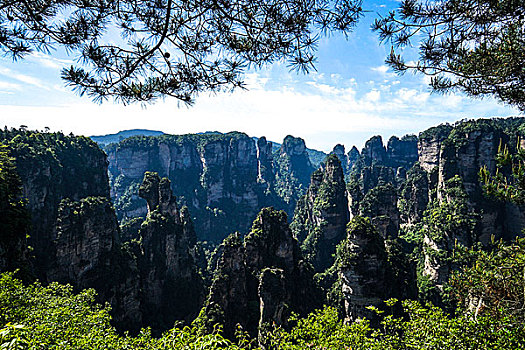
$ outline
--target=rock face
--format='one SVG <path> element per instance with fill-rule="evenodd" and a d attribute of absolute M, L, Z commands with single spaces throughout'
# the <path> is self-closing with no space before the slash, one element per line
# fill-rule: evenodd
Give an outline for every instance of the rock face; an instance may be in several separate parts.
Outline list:
<path fill-rule="evenodd" d="M 351 216 L 364 215 L 372 218 L 374 222 L 382 227 L 380 231 L 386 236 L 395 237 L 400 226 L 399 213 L 397 209 L 398 195 L 398 189 L 405 182 L 407 170 L 411 168 L 417 160 L 417 138 L 413 136 L 405 136 L 400 139 L 394 136 L 389 140 L 387 149 L 383 145 L 381 136 L 375 136 L 366 142 L 360 157 L 354 162 L 352 174 L 349 178 L 348 190 Z M 369 191 L 379 188 L 370 194 Z M 386 188 L 388 184 L 394 188 Z M 361 209 L 362 204 L 366 207 Z"/>
<path fill-rule="evenodd" d="M 46 273 L 50 266 L 54 255 L 53 236 L 53 230 L 57 218 L 59 205 L 63 198 L 75 200 L 91 196 L 98 196 L 109 197 L 109 188 L 106 156 L 92 140 L 82 137 L 66 136 L 60 133 L 41 133 L 23 130 L 5 129 L 0 132 L 0 141 L 8 146 L 11 151 L 11 155 L 16 159 L 16 167 L 22 181 L 22 197 L 27 199 L 27 208 L 31 214 L 31 225 L 29 245 L 33 247 L 36 262 L 34 266 L 37 277 L 43 280 L 47 280 Z"/>
<path fill-rule="evenodd" d="M 421 167 L 426 171 L 430 172 L 437 166 L 439 166 L 441 144 L 449 135 L 453 128 L 452 126 L 447 124 L 433 127 L 419 134 L 418 151 L 418 156 Z"/>
<path fill-rule="evenodd" d="M 216 321 L 224 325 L 224 332 L 227 337 L 233 337 L 237 322 L 252 335 L 256 335 L 258 326 L 271 321 L 283 326 L 291 311 L 303 313 L 309 311 L 319 302 L 313 285 L 312 272 L 302 259 L 298 245 L 288 226 L 285 212 L 265 207 L 259 214 L 253 224 L 251 232 L 242 241 L 238 234 L 231 235 L 222 243 L 222 255 L 218 261 L 216 272 L 205 306 L 201 312 L 200 319 L 205 327 L 211 327 Z"/>
<path fill-rule="evenodd" d="M 354 145 L 350 151 L 349 151 L 347 155 L 348 159 L 348 170 L 351 171 L 351 170 L 356 163 L 360 157 L 360 154 L 358 150 Z"/>
<path fill-rule="evenodd" d="M 386 250 L 382 238 L 367 219 L 360 217 L 356 217 L 348 225 L 347 238 L 343 247 L 340 268 L 340 273 L 346 318 L 350 321 L 366 318 L 370 320 L 377 320 L 377 315 L 366 307 L 370 306 L 379 307 L 389 295 L 387 282 L 388 272 L 388 264 Z"/>
<path fill-rule="evenodd" d="M 32 268 L 29 260 L 29 251 L 27 243 L 27 236 L 30 230 L 30 218 L 29 213 L 24 203 L 21 199 L 21 181 L 17 173 L 14 163 L 5 147 L 1 147 L 0 150 L 0 250 L 0 272 L 19 270 L 17 277 L 22 278 L 26 278 L 30 277 Z"/>
<path fill-rule="evenodd" d="M 295 236 L 303 243 L 302 248 L 317 272 L 323 271 L 334 263 L 333 256 L 337 244 L 345 237 L 345 231 L 349 218 L 348 200 L 342 167 L 339 158 L 334 154 L 330 154 L 321 168 L 312 174 L 311 183 L 306 195 L 298 203 L 292 225 Z"/>
<path fill-rule="evenodd" d="M 383 239 L 391 238 L 396 238 L 398 234 L 400 225 L 397 192 L 391 183 L 387 183 L 389 184 L 376 186 L 367 193 L 363 198 L 360 204 L 360 215 L 371 219 L 371 222 L 378 231 Z"/>
<path fill-rule="evenodd" d="M 142 325 L 142 312 L 139 291 L 139 277 L 136 263 L 131 255 L 122 249 L 119 240 L 119 228 L 111 202 L 105 197 L 88 197 L 79 201 L 63 200 L 60 205 L 55 230 L 55 240 L 56 254 L 51 267 L 48 271 L 49 280 L 72 284 L 76 289 L 95 288 L 98 293 L 99 302 L 109 302 L 112 306 L 112 311 L 116 325 L 121 329 L 138 330 Z"/>
<path fill-rule="evenodd" d="M 430 198 L 429 191 L 429 182 L 428 173 L 422 169 L 418 162 L 407 172 L 407 181 L 402 186 L 400 196 L 399 205 L 398 205 L 401 217 L 401 222 L 411 225 L 421 221 L 428 204 Z"/>
<path fill-rule="evenodd" d="M 336 155 L 340 162 L 344 175 L 347 175 L 349 172 L 349 159 L 347 154 L 345 154 L 345 148 L 342 144 L 337 144 L 333 149 L 331 153 L 329 154 L 332 154 Z"/>
<path fill-rule="evenodd" d="M 276 192 L 288 205 L 288 209 L 292 212 L 296 202 L 307 188 L 310 180 L 310 176 L 314 169 L 311 165 L 304 140 L 289 135 L 285 137 L 275 161 L 276 165 L 276 181 L 275 186 Z"/>
<path fill-rule="evenodd" d="M 196 235 L 187 208 L 178 209 L 175 198 L 171 192 L 170 183 L 167 178 L 160 179 L 157 173 L 146 172 L 138 194 L 148 202 L 148 216 L 138 232 L 141 239 L 141 253 L 138 257 L 138 265 L 141 277 L 142 297 L 145 323 L 152 326 L 156 329 L 169 329 L 176 320 L 191 320 L 196 316 L 203 296 L 203 285 L 196 268 L 196 263 L 192 255 L 196 242 Z"/>
<path fill-rule="evenodd" d="M 418 160 L 418 138 L 414 135 L 407 135 L 400 139 L 393 135 L 389 140 L 387 146 L 387 158 L 391 166 L 396 168 L 400 167 L 408 169 Z"/>
<path fill-rule="evenodd" d="M 478 239 L 485 244 L 489 242 L 491 234 L 497 238 L 512 239 L 521 229 L 525 223 L 525 211 L 517 206 L 509 204 L 504 205 L 484 196 L 479 179 L 479 169 L 486 167 L 493 174 L 496 168 L 495 159 L 500 144 L 508 144 L 511 149 L 515 148 L 518 128 L 522 120 L 518 118 L 503 119 L 478 120 L 461 123 L 453 127 L 447 126 L 442 126 L 430 129 L 423 133 L 424 138 L 419 145 L 419 150 L 421 167 L 430 173 L 431 188 L 437 189 L 438 200 L 442 202 L 441 194 L 446 187 L 446 182 L 456 175 L 460 176 L 464 189 L 468 197 L 468 206 L 478 213 L 483 213 L 479 228 Z"/>
<path fill-rule="evenodd" d="M 370 165 L 374 162 L 380 164 L 385 163 L 387 157 L 386 150 L 383 144 L 381 136 L 374 136 L 366 142 L 364 147 L 361 153 L 361 155 L 366 165 Z"/>
<path fill-rule="evenodd" d="M 23 193 L 28 199 L 27 208 L 32 217 L 31 242 L 36 252 L 33 261 L 35 276 L 46 282 L 57 281 L 72 284 L 76 289 L 95 288 L 98 295 L 98 302 L 111 304 L 114 323 L 119 329 L 135 331 L 146 325 L 158 331 L 172 327 L 175 319 L 188 320 L 196 316 L 204 293 L 193 256 L 196 239 L 190 216 L 186 208 L 179 209 L 168 179 L 160 179 L 156 174 L 148 174 L 140 191 L 149 206 L 149 213 L 139 232 L 139 239 L 123 245 L 120 239 L 120 228 L 110 199 L 105 154 L 88 138 L 14 130 L 3 130 L 0 135 L 16 157 L 16 170 L 20 175 Z M 2 171 L 8 169 L 2 164 Z M 23 240 L 17 243 L 25 245 Z"/>
<path fill-rule="evenodd" d="M 273 164 L 272 143 L 267 141 L 265 137 L 262 137 L 257 140 L 257 149 L 258 171 L 258 180 L 265 183 L 269 185 L 273 183 L 274 179 Z"/>
<path fill-rule="evenodd" d="M 177 194 L 180 204 L 186 205 L 193 216 L 199 238 L 219 242 L 231 232 L 248 230 L 253 219 L 262 207 L 270 205 L 292 212 L 298 197 L 305 192 L 312 170 L 303 139 L 288 137 L 283 143 L 277 160 L 273 159 L 272 144 L 263 137 L 256 142 L 245 134 L 238 133 L 227 134 L 175 135 L 164 135 L 156 137 L 134 137 L 106 147 L 110 164 L 109 169 L 112 181 L 112 193 L 119 218 L 126 221 L 133 217 L 146 215 L 147 209 L 143 202 L 136 194 L 145 171 L 154 171 L 170 179 L 173 191 Z"/>

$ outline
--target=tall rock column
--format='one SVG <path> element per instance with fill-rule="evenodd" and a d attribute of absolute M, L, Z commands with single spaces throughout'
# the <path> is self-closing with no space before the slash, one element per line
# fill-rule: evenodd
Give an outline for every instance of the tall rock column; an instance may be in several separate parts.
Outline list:
<path fill-rule="evenodd" d="M 337 244 L 345 238 L 345 229 L 349 219 L 348 197 L 341 164 L 336 154 L 331 154 L 326 159 L 323 167 L 312 174 L 310 186 L 305 196 L 298 203 L 292 225 L 295 234 L 299 239 L 304 240 L 302 246 L 304 252 L 312 263 L 317 272 L 322 271 L 333 264 L 333 256 Z"/>
<path fill-rule="evenodd" d="M 356 217 L 348 224 L 347 237 L 339 258 L 339 271 L 342 284 L 346 317 L 350 321 L 366 318 L 370 320 L 377 320 L 377 315 L 366 307 L 371 306 L 379 307 L 388 295 L 386 279 L 388 272 L 388 264 L 386 250 L 383 240 L 367 218 Z"/>
<path fill-rule="evenodd" d="M 192 254 L 196 241 L 196 235 L 186 209 L 179 210 L 170 187 L 170 181 L 166 178 L 160 179 L 157 173 L 146 172 L 138 194 L 148 202 L 148 215 L 139 232 L 142 241 L 141 252 L 139 256 L 139 268 L 141 276 L 143 310 L 146 323 L 159 330 L 171 328 L 176 320 L 191 320 L 197 313 L 203 293 L 203 288 Z"/>
<path fill-rule="evenodd" d="M 79 201 L 63 200 L 60 204 L 54 233 L 56 237 L 54 241 L 56 253 L 52 266 L 48 271 L 48 278 L 52 281 L 72 284 L 76 289 L 93 288 L 98 292 L 98 302 L 109 302 L 112 307 L 113 318 L 119 329 L 137 331 L 142 325 L 139 278 L 135 259 L 129 253 L 122 249 L 119 239 L 119 227 L 112 204 L 107 197 L 87 197 Z"/>
<path fill-rule="evenodd" d="M 238 323 L 253 336 L 257 336 L 259 327 L 265 324 L 274 322 L 279 325 L 284 325 L 292 310 L 303 314 L 319 306 L 319 301 L 313 281 L 313 274 L 303 261 L 297 242 L 293 237 L 287 223 L 286 212 L 264 207 L 255 220 L 250 233 L 241 241 L 239 234 L 232 234 L 222 244 L 223 253 L 219 260 L 209 295 L 199 317 L 199 321 L 208 330 L 217 322 L 223 324 L 225 337 L 233 338 Z"/>

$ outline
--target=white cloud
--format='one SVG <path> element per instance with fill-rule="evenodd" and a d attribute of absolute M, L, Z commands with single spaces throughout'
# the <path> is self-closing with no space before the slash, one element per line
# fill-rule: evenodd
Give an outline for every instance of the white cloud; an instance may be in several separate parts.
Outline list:
<path fill-rule="evenodd" d="M 12 79 L 17 80 L 20 82 L 35 86 L 44 89 L 49 90 L 49 87 L 48 87 L 39 79 L 32 76 L 19 73 L 8 68 L 0 68 L 0 75 L 2 75 Z"/>
<path fill-rule="evenodd" d="M 367 101 L 374 102 L 378 102 L 381 96 L 381 92 L 378 90 L 375 89 L 365 94 L 365 100 Z"/>
<path fill-rule="evenodd" d="M 108 103 L 100 106 L 91 103 L 84 99 L 77 99 L 78 103 L 72 103 L 61 106 L 34 107 L 5 105 L 0 107 L 0 125 L 17 126 L 23 124 L 31 128 L 42 129 L 46 126 L 69 133 L 91 135 L 108 133 L 131 128 L 149 128 L 177 134 L 214 130 L 226 132 L 235 130 L 245 132 L 251 136 L 265 136 L 270 140 L 280 142 L 288 134 L 303 137 L 309 147 L 329 151 L 337 143 L 346 144 L 348 149 L 355 144 L 360 148 L 366 139 L 377 134 L 402 136 L 407 133 L 417 133 L 431 126 L 444 122 L 451 122 L 471 115 L 473 110 L 480 117 L 515 114 L 515 110 L 499 105 L 492 100 L 482 101 L 464 98 L 460 95 L 433 95 L 413 89 L 401 89 L 394 91 L 381 91 L 369 86 L 368 91 L 359 94 L 351 87 L 344 87 L 310 81 L 305 91 L 285 85 L 272 90 L 259 84 L 248 91 L 237 91 L 232 94 L 203 95 L 198 98 L 194 107 L 178 109 L 176 100 L 171 99 L 143 108 L 137 105 L 125 106 Z M 254 81 L 259 81 L 259 76 L 253 76 Z"/>
<path fill-rule="evenodd" d="M 71 60 L 63 59 L 59 59 L 50 55 L 39 52 L 33 51 L 27 58 L 32 61 L 34 61 L 39 64 L 47 68 L 53 69 L 57 70 L 62 68 L 65 66 L 72 65 L 74 62 Z"/>
<path fill-rule="evenodd" d="M 21 85 L 4 81 L 0 81 L 0 90 L 16 90 L 20 91 L 22 89 Z M 6 93 L 5 91 L 2 92 Z"/>
<path fill-rule="evenodd" d="M 372 67 L 370 68 L 371 70 L 382 74 L 386 74 L 388 72 L 389 68 L 389 67 L 385 65 L 383 65 L 376 67 Z"/>

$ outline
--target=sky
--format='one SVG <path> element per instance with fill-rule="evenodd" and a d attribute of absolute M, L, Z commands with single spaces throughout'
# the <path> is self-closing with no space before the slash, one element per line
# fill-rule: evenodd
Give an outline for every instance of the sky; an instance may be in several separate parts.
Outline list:
<path fill-rule="evenodd" d="M 383 62 L 391 46 L 381 44 L 370 26 L 376 16 L 385 13 L 400 3 L 396 0 L 374 0 L 365 2 L 363 8 L 368 11 L 348 38 L 338 35 L 322 38 L 318 45 L 316 71 L 306 75 L 290 71 L 284 61 L 260 69 L 249 71 L 246 76 L 248 91 L 238 90 L 231 93 L 201 94 L 192 108 L 179 104 L 175 99 L 167 98 L 145 107 L 138 105 L 125 106 L 108 101 L 100 105 L 71 91 L 60 78 L 60 69 L 74 63 L 75 58 L 56 52 L 48 54 L 35 52 L 23 60 L 14 62 L 9 58 L 0 57 L 0 126 L 17 127 L 24 125 L 31 129 L 58 131 L 80 135 L 102 135 L 135 128 L 157 130 L 173 134 L 213 131 L 225 132 L 240 131 L 256 137 L 266 136 L 268 140 L 281 142 L 286 135 L 302 136 L 308 147 L 328 152 L 337 144 L 344 144 L 348 152 L 353 145 L 362 148 L 367 139 L 375 135 L 381 135 L 385 143 L 391 135 L 417 134 L 428 128 L 442 123 L 474 118 L 515 116 L 520 115 L 518 110 L 501 104 L 491 98 L 473 99 L 459 93 L 440 95 L 431 93 L 426 76 L 407 74 L 398 76 Z"/>

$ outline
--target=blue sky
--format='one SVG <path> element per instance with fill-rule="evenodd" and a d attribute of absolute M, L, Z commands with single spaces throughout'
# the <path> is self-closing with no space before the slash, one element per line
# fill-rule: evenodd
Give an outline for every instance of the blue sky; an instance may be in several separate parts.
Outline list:
<path fill-rule="evenodd" d="M 366 2 L 363 7 L 370 11 L 359 23 L 355 31 L 347 38 L 337 35 L 321 39 L 318 46 L 317 71 L 306 75 L 289 71 L 285 63 L 277 63 L 260 70 L 247 72 L 246 80 L 249 90 L 215 95 L 204 94 L 198 97 L 193 107 L 180 106 L 175 99 L 166 99 L 144 108 L 139 105 L 125 106 L 108 101 L 101 105 L 93 103 L 89 98 L 76 96 L 60 79 L 60 69 L 73 63 L 74 58 L 56 52 L 51 54 L 34 53 L 22 61 L 13 62 L 8 58 L 0 58 L 0 125 L 11 127 L 26 125 L 31 129 L 43 129 L 47 127 L 54 131 L 87 135 L 105 134 L 133 128 L 146 128 L 177 134 L 208 131 L 241 131 L 253 136 L 265 136 L 270 140 L 280 142 L 288 134 L 304 138 L 308 147 L 329 151 L 337 143 L 344 144 L 348 151 L 353 144 L 360 148 L 373 135 L 382 135 L 385 142 L 392 135 L 400 136 L 410 133 L 417 133 L 431 126 L 446 122 L 453 122 L 466 118 L 519 115 L 519 110 L 497 103 L 494 99 L 475 100 L 460 94 L 438 95 L 430 94 L 427 77 L 416 75 L 397 76 L 383 63 L 390 46 L 380 45 L 376 34 L 369 29 L 377 13 L 385 13 L 399 2 L 391 0 Z"/>

